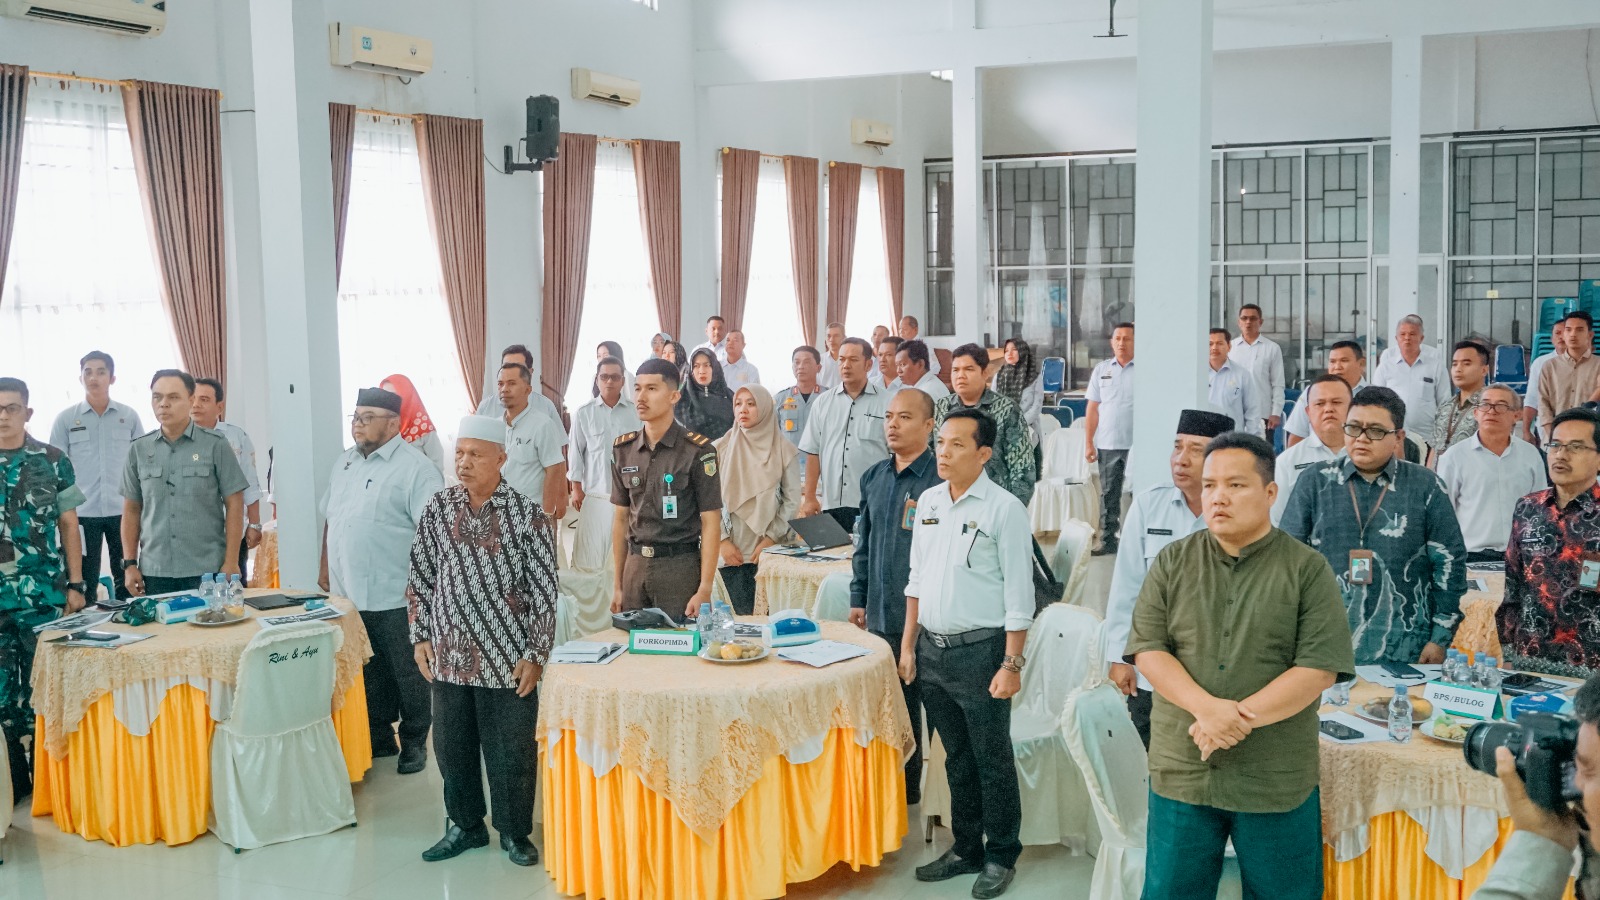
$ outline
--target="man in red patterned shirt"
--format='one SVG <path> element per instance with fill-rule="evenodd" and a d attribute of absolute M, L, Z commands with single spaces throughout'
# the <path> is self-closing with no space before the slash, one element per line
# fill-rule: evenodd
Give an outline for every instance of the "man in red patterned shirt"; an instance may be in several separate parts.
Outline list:
<path fill-rule="evenodd" d="M 1499 631 L 1505 643 L 1506 661 L 1514 668 L 1584 678 L 1600 667 L 1600 485 L 1600 414 L 1578 407 L 1555 415 L 1551 440 L 1547 445 L 1549 478 L 1554 487 L 1525 496 L 1516 503 L 1506 555 L 1506 593 L 1498 614 Z"/>

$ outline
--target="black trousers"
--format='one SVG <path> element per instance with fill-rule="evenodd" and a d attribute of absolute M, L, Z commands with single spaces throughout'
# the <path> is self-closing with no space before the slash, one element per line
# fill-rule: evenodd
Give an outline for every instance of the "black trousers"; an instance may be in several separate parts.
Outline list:
<path fill-rule="evenodd" d="M 153 595 L 184 591 L 198 591 L 203 576 L 174 577 L 146 576 L 144 579 L 145 595 Z"/>
<path fill-rule="evenodd" d="M 739 566 L 725 566 L 719 569 L 725 589 L 735 613 L 739 615 L 753 615 L 758 563 L 747 563 Z"/>
<path fill-rule="evenodd" d="M 1005 655 L 1005 635 L 963 646 L 939 649 L 924 632 L 917 645 L 917 666 L 923 704 L 931 730 L 941 738 L 947 755 L 946 766 L 950 794 L 955 853 L 964 860 L 995 863 L 1013 869 L 1022 848 L 1020 841 L 1020 792 L 1010 737 L 1011 701 L 994 699 L 988 688 Z"/>
<path fill-rule="evenodd" d="M 1153 700 L 1153 692 L 1136 688 L 1135 694 L 1126 698 L 1126 702 L 1131 718 L 1142 741 L 1148 751 L 1150 740 L 1150 723 Z"/>
<path fill-rule="evenodd" d="M 910 717 L 915 742 L 914 751 L 904 766 L 906 790 L 909 802 L 919 802 L 923 759 L 922 735 L 923 715 L 920 680 L 915 680 L 909 685 L 900 680 L 903 697 Z M 900 661 L 902 635 L 873 631 L 872 633 L 889 644 L 897 669 Z"/>
<path fill-rule="evenodd" d="M 239 546 L 238 564 L 241 580 L 247 587 L 249 583 L 249 576 L 248 561 L 249 549 L 247 544 L 242 537 Z"/>
<path fill-rule="evenodd" d="M 83 530 L 84 540 L 82 563 L 83 580 L 89 583 L 91 591 L 95 590 L 101 576 L 102 546 L 108 548 L 110 557 L 110 573 L 113 583 L 112 596 L 116 599 L 128 599 L 129 594 L 125 586 L 122 564 L 123 548 L 120 532 L 121 516 L 105 517 L 80 517 L 79 522 Z M 91 603 L 96 599 L 94 594 L 85 599 Z"/>
<path fill-rule="evenodd" d="M 698 589 L 700 581 L 700 556 L 697 552 L 668 557 L 647 558 L 630 552 L 625 559 L 622 580 L 624 610 L 652 608 L 660 608 L 675 619 L 684 617 L 687 601 Z"/>
<path fill-rule="evenodd" d="M 537 756 L 536 740 L 537 692 L 520 699 L 514 690 L 457 685 L 435 680 L 432 684 L 434 718 L 438 726 L 434 734 L 434 753 L 443 778 L 446 812 L 453 823 L 467 831 L 480 827 L 489 808 L 483 793 L 483 772 L 487 769 L 493 828 L 503 836 L 526 837 L 532 832 Z"/>
<path fill-rule="evenodd" d="M 1098 470 L 1101 481 L 1101 500 L 1102 504 L 1101 533 L 1101 546 L 1115 546 L 1118 541 L 1118 531 L 1120 527 L 1121 505 L 1124 478 L 1129 454 L 1129 450 L 1097 450 Z"/>
<path fill-rule="evenodd" d="M 409 634 L 407 608 L 381 611 L 361 611 L 360 616 L 371 641 L 373 656 L 365 663 L 363 671 L 368 711 L 369 729 L 374 750 L 394 748 L 395 724 L 399 723 L 399 742 L 401 747 L 423 746 L 432 722 L 432 701 L 428 683 L 417 666 Z"/>

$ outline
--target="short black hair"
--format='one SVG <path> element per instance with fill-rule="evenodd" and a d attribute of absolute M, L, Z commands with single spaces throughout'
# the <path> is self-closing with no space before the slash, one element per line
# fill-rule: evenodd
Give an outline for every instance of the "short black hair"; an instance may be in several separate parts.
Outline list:
<path fill-rule="evenodd" d="M 21 395 L 24 406 L 28 405 L 30 401 L 29 390 L 26 384 L 23 380 L 12 377 L 0 377 L 0 393 L 4 393 L 13 392 Z"/>
<path fill-rule="evenodd" d="M 1345 391 L 1353 396 L 1353 390 L 1347 381 L 1341 376 L 1330 374 L 1323 374 L 1313 379 L 1308 383 L 1303 394 L 1309 404 L 1309 398 L 1310 390 L 1317 385 L 1322 384 L 1337 384 L 1345 389 Z"/>
<path fill-rule="evenodd" d="M 1117 323 L 1112 330 L 1113 335 L 1117 330 L 1124 329 L 1135 330 L 1134 322 L 1124 321 Z"/>
<path fill-rule="evenodd" d="M 1573 712 L 1581 724 L 1600 726 L 1600 675 L 1593 675 L 1582 684 L 1574 697 Z"/>
<path fill-rule="evenodd" d="M 1472 350 L 1477 352 L 1485 365 L 1489 365 L 1491 361 L 1491 356 L 1488 349 L 1481 343 L 1473 340 L 1464 340 L 1456 342 L 1452 349 L 1452 358 L 1456 352 L 1463 350 Z"/>
<path fill-rule="evenodd" d="M 1263 485 L 1272 484 L 1275 479 L 1275 456 L 1271 445 L 1261 438 L 1245 432 L 1231 431 L 1213 438 L 1208 444 L 1205 451 L 1206 458 L 1217 452 L 1225 450 L 1243 450 L 1256 457 L 1256 470 L 1262 479 Z"/>
<path fill-rule="evenodd" d="M 520 355 L 524 360 L 525 367 L 531 370 L 533 363 L 533 355 L 526 345 L 518 343 L 507 346 L 501 353 L 501 359 L 508 355 Z"/>
<path fill-rule="evenodd" d="M 115 375 L 115 365 L 113 359 L 108 353 L 98 350 L 92 350 L 80 359 L 80 372 L 90 361 L 101 361 L 107 366 L 108 374 Z"/>
<path fill-rule="evenodd" d="M 1581 319 L 1592 332 L 1594 325 L 1593 318 L 1590 313 L 1582 310 L 1570 310 L 1563 318 L 1563 323 L 1569 323 L 1573 319 Z"/>
<path fill-rule="evenodd" d="M 651 358 L 642 363 L 636 373 L 636 379 L 649 375 L 654 375 L 662 378 L 663 384 L 675 391 L 680 390 L 682 385 L 682 371 L 673 363 L 661 358 Z"/>
<path fill-rule="evenodd" d="M 1221 327 L 1214 327 L 1209 329 L 1208 336 L 1208 341 L 1210 335 L 1220 334 L 1224 337 L 1225 341 L 1231 341 L 1232 339 L 1231 333 L 1228 329 Z"/>
<path fill-rule="evenodd" d="M 194 379 L 196 388 L 201 385 L 209 386 L 213 389 L 215 401 L 220 403 L 225 401 L 225 392 L 220 380 L 209 377 L 202 377 Z"/>
<path fill-rule="evenodd" d="M 985 370 L 990 363 L 988 351 L 977 343 L 967 343 L 959 346 L 952 352 L 952 361 L 965 357 L 971 359 L 980 370 Z"/>
<path fill-rule="evenodd" d="M 180 379 L 184 384 L 189 396 L 193 397 L 196 381 L 190 374 L 180 369 L 158 369 L 153 375 L 150 384 L 151 389 L 161 379 L 167 377 L 175 377 Z"/>
<path fill-rule="evenodd" d="M 1359 360 L 1365 360 L 1365 351 L 1361 344 L 1352 340 L 1342 340 L 1336 342 L 1329 347 L 1329 354 L 1338 349 L 1348 349 L 1352 351 L 1355 357 Z"/>
<path fill-rule="evenodd" d="M 1600 448 L 1600 413 L 1583 407 L 1575 407 L 1564 411 L 1556 415 L 1552 421 L 1551 430 L 1552 438 L 1556 427 L 1564 423 L 1577 421 L 1589 424 L 1593 427 L 1593 439 L 1596 446 Z"/>
<path fill-rule="evenodd" d="M 953 421 L 968 420 L 974 421 L 978 448 L 993 448 L 997 440 L 997 427 L 993 419 L 978 408 L 962 407 L 949 412 L 940 427 Z"/>
<path fill-rule="evenodd" d="M 909 341 L 905 341 L 898 346 L 897 355 L 903 353 L 907 355 L 910 362 L 920 364 L 926 368 L 930 366 L 930 354 L 926 343 L 917 338 Z"/>
<path fill-rule="evenodd" d="M 1239 308 L 1239 313 L 1241 316 L 1245 310 L 1254 310 L 1256 313 L 1264 318 L 1264 313 L 1261 307 L 1255 303 L 1245 303 Z"/>
<path fill-rule="evenodd" d="M 1406 414 L 1405 402 L 1390 388 L 1378 386 L 1369 386 L 1355 393 L 1351 401 L 1351 410 L 1360 407 L 1379 407 L 1385 409 L 1391 416 L 1394 428 L 1398 430 L 1405 428 Z"/>
<path fill-rule="evenodd" d="M 708 324 L 713 321 L 721 322 L 725 324 L 726 320 L 722 316 L 718 315 L 712 315 L 707 318 L 706 322 Z"/>
<path fill-rule="evenodd" d="M 914 315 L 902 315 L 900 322 L 903 323 L 909 323 L 911 327 L 920 329 L 919 321 Z"/>
<path fill-rule="evenodd" d="M 609 355 L 598 360 L 596 368 L 596 374 L 598 375 L 600 370 L 607 365 L 615 365 L 623 370 L 624 375 L 626 375 L 626 366 L 620 358 L 612 355 Z"/>
<path fill-rule="evenodd" d="M 802 345 L 795 348 L 791 354 L 791 362 L 793 359 L 794 355 L 804 352 L 809 354 L 817 364 L 821 365 L 821 353 L 816 347 L 809 345 Z"/>
<path fill-rule="evenodd" d="M 896 353 L 903 342 L 903 339 L 895 335 L 891 334 L 881 339 L 878 343 L 880 347 L 884 344 L 888 344 L 896 348 Z"/>
<path fill-rule="evenodd" d="M 524 380 L 531 385 L 532 383 L 531 371 L 529 367 L 516 363 L 506 363 L 499 367 L 499 371 L 510 369 L 514 371 Z"/>
<path fill-rule="evenodd" d="M 861 348 L 865 359 L 870 359 L 875 355 L 875 351 L 866 339 L 855 337 L 847 337 L 841 342 L 840 349 L 841 353 L 844 346 L 854 345 Z"/>

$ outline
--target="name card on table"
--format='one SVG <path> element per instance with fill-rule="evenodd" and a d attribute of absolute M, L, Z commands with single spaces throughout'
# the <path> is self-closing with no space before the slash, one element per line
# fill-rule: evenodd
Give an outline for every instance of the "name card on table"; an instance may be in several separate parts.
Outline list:
<path fill-rule="evenodd" d="M 700 649 L 700 634 L 696 631 L 657 629 L 640 629 L 629 632 L 629 653 L 671 655 L 696 655 Z"/>
<path fill-rule="evenodd" d="M 1470 686 L 1431 681 L 1424 686 L 1424 698 L 1432 704 L 1436 712 L 1442 712 L 1455 717 L 1486 721 L 1503 718 L 1504 713 L 1499 693 L 1481 688 Z"/>

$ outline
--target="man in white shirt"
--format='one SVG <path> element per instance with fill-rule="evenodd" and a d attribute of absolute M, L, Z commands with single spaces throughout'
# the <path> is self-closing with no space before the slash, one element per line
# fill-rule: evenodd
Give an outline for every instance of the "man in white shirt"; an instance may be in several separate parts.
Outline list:
<path fill-rule="evenodd" d="M 399 774 L 413 774 L 423 770 L 432 715 L 430 687 L 416 664 L 409 634 L 406 589 L 410 548 L 423 510 L 445 482 L 433 462 L 399 435 L 400 395 L 375 388 L 360 390 L 350 424 L 355 446 L 343 452 L 332 469 L 328 490 L 321 499 L 321 511 L 325 518 L 319 587 L 348 599 L 357 607 L 374 652 L 363 668 L 369 727 L 374 758 L 398 755 Z"/>
<path fill-rule="evenodd" d="M 841 382 L 839 355 L 846 336 L 844 325 L 838 323 L 830 323 L 826 329 L 825 344 L 821 366 L 818 376 L 818 382 L 826 388 L 837 387 Z M 869 365 L 873 355 L 869 349 L 868 355 Z"/>
<path fill-rule="evenodd" d="M 1269 511 L 1272 524 L 1277 525 L 1282 516 L 1294 487 L 1301 473 L 1317 463 L 1333 460 L 1343 453 L 1344 443 L 1343 427 L 1353 395 L 1350 385 L 1339 375 L 1325 374 L 1313 380 L 1305 389 L 1311 434 L 1277 456 L 1275 464 L 1275 482 L 1280 487 Z"/>
<path fill-rule="evenodd" d="M 1446 364 L 1437 348 L 1423 344 L 1423 319 L 1416 315 L 1406 315 L 1398 323 L 1394 337 L 1394 345 L 1384 351 L 1372 380 L 1373 385 L 1391 388 L 1405 402 L 1407 413 L 1404 429 L 1423 441 L 1431 437 L 1434 413 L 1452 395 Z"/>
<path fill-rule="evenodd" d="M 1328 350 L 1327 374 L 1341 376 L 1351 388 L 1352 394 L 1369 385 L 1364 374 L 1366 363 L 1363 349 L 1357 341 L 1342 340 L 1333 344 Z M 1312 434 L 1306 411 L 1307 395 L 1303 391 L 1285 424 L 1285 448 L 1292 447 Z M 1278 494 L 1283 495 L 1285 491 L 1280 490 Z"/>
<path fill-rule="evenodd" d="M 723 366 L 724 378 L 730 390 L 737 393 L 738 389 L 746 385 L 760 383 L 759 372 L 745 354 L 745 338 L 743 332 L 739 330 L 729 331 L 724 341 L 722 350 L 718 354 Z"/>
<path fill-rule="evenodd" d="M 1263 337 L 1261 333 L 1264 317 L 1261 307 L 1253 302 L 1241 306 L 1238 319 L 1241 335 L 1232 341 L 1230 356 L 1253 373 L 1263 389 L 1267 414 L 1264 433 L 1269 434 L 1280 425 L 1285 399 L 1285 371 L 1281 346 L 1276 341 Z"/>
<path fill-rule="evenodd" d="M 906 341 L 919 340 L 920 328 L 917 318 L 913 316 L 907 315 L 902 317 L 898 324 L 898 334 L 904 343 Z M 929 371 L 936 376 L 941 373 L 941 366 L 936 355 L 930 347 L 929 352 L 930 362 Z"/>
<path fill-rule="evenodd" d="M 248 551 L 258 546 L 262 538 L 262 525 L 260 507 L 262 494 L 253 443 L 243 428 L 220 419 L 225 413 L 225 392 L 219 380 L 212 378 L 197 378 L 191 413 L 192 420 L 198 425 L 215 431 L 226 438 L 246 478 L 247 485 L 243 493 L 246 518 L 245 532 L 239 550 L 239 567 L 242 577 L 248 574 L 247 562 Z"/>
<path fill-rule="evenodd" d="M 519 363 L 508 363 L 501 367 L 497 384 L 498 397 L 505 411 L 503 419 L 508 428 L 504 448 L 506 459 L 501 470 L 502 477 L 511 488 L 539 504 L 552 521 L 558 523 L 565 516 L 568 495 L 567 464 L 561 452 L 567 438 L 560 430 L 559 423 L 533 410 L 528 401 L 532 393 L 531 372 Z"/>
<path fill-rule="evenodd" d="M 804 517 L 827 511 L 847 526 L 852 525 L 860 502 L 859 489 L 860 479 L 872 465 L 890 456 L 883 427 L 887 404 L 885 393 L 867 382 L 867 369 L 873 357 L 865 339 L 847 338 L 839 351 L 841 384 L 813 400 L 806 428 L 798 447 L 807 460 L 799 516 Z"/>
<path fill-rule="evenodd" d="M 896 336 L 886 336 L 881 339 L 876 339 L 873 343 L 875 350 L 876 360 L 869 374 L 869 381 L 876 386 L 884 389 L 890 396 L 904 385 L 897 380 L 896 355 L 902 340 Z"/>
<path fill-rule="evenodd" d="M 579 515 L 572 560 L 572 568 L 588 571 L 601 571 L 611 559 L 611 532 L 616 510 L 610 502 L 613 444 L 621 435 L 640 429 L 640 420 L 633 403 L 623 398 L 622 389 L 627 374 L 623 363 L 614 357 L 607 357 L 598 363 L 596 377 L 597 395 L 574 413 L 569 441 L 572 467 L 568 475 L 571 487 L 571 503 Z"/>
<path fill-rule="evenodd" d="M 930 368 L 932 358 L 930 350 L 925 343 L 919 340 L 901 341 L 897 349 L 896 358 L 897 381 L 901 386 L 914 387 L 928 394 L 930 398 L 936 402 L 950 395 L 949 390 L 937 377 Z"/>
<path fill-rule="evenodd" d="M 711 350 L 721 364 L 725 365 L 727 361 L 726 338 L 727 333 L 725 320 L 719 315 L 713 315 L 707 319 L 705 330 L 707 340 L 690 350 L 691 356 L 694 351 L 702 348 Z"/>
<path fill-rule="evenodd" d="M 89 587 L 88 603 L 96 599 L 100 577 L 103 545 L 109 554 L 114 599 L 129 599 L 120 562 L 125 558 L 121 538 L 121 516 L 124 505 L 119 486 L 129 447 L 134 439 L 145 433 L 139 415 L 133 408 L 110 399 L 109 390 L 116 381 L 113 359 L 110 355 L 96 349 L 80 359 L 80 381 L 85 389 L 85 401 L 61 411 L 52 426 L 49 443 L 67 454 L 73 464 L 78 485 L 87 499 L 76 511 L 83 534 L 82 579 Z"/>
<path fill-rule="evenodd" d="M 1212 406 L 1232 419 L 1235 429 L 1260 437 L 1266 416 L 1260 382 L 1251 371 L 1230 359 L 1231 336 L 1225 328 L 1212 328 L 1209 333 L 1208 352 L 1208 400 Z"/>
<path fill-rule="evenodd" d="M 1437 472 L 1457 513 L 1467 553 L 1466 562 L 1503 562 L 1514 510 L 1519 498 L 1549 486 L 1544 461 L 1538 450 L 1525 441 L 1515 439 L 1512 430 L 1520 415 L 1520 400 L 1514 389 L 1498 382 L 1484 389 L 1478 406 L 1472 411 L 1478 426 L 1475 434 L 1448 449 L 1438 460 Z"/>
<path fill-rule="evenodd" d="M 555 403 L 541 391 L 535 389 L 530 395 L 528 402 L 532 409 L 547 416 L 556 426 L 557 432 L 562 434 L 563 447 L 565 443 L 565 435 L 561 431 L 561 414 Z M 502 365 L 515 363 L 521 365 L 531 373 L 533 369 L 533 357 L 531 352 L 524 344 L 514 344 L 505 348 L 502 354 Z M 476 410 L 477 415 L 499 418 L 505 418 L 506 412 L 496 393 L 483 398 Z M 537 496 L 529 499 L 538 500 Z"/>
<path fill-rule="evenodd" d="M 1118 550 L 1109 593 L 1103 629 L 1105 658 L 1110 661 L 1109 678 L 1128 698 L 1127 703 L 1133 722 L 1147 748 L 1150 739 L 1151 685 L 1130 665 L 1121 661 L 1131 627 L 1134 605 L 1152 561 L 1169 543 L 1206 528 L 1201 515 L 1201 477 L 1207 444 L 1216 436 L 1234 430 L 1233 419 L 1220 413 L 1196 410 L 1182 410 L 1170 459 L 1171 482 L 1151 487 L 1134 497 L 1124 527 L 1130 541 Z"/>
<path fill-rule="evenodd" d="M 1092 371 L 1087 389 L 1086 432 L 1088 436 L 1085 455 L 1088 462 L 1097 463 L 1101 482 L 1101 546 L 1091 553 L 1095 556 L 1117 553 L 1122 488 L 1133 431 L 1133 402 L 1134 324 L 1124 321 L 1114 327 L 1111 339 L 1113 358 L 1098 363 Z"/>
<path fill-rule="evenodd" d="M 1538 444 L 1540 440 L 1535 424 L 1539 411 L 1539 384 L 1543 367 L 1555 357 L 1565 353 L 1565 336 L 1566 322 L 1563 318 L 1554 324 L 1551 331 L 1552 351 L 1538 356 L 1529 364 L 1527 389 L 1524 400 L 1520 434 L 1523 440 Z"/>
<path fill-rule="evenodd" d="M 980 410 L 964 408 L 951 411 L 939 431 L 936 453 L 937 472 L 946 482 L 926 490 L 918 500 L 911 549 L 899 670 L 904 683 L 919 682 L 930 729 L 943 740 L 951 796 L 953 847 L 935 861 L 917 868 L 917 880 L 931 883 L 977 872 L 971 895 L 980 899 L 1000 896 L 1011 882 L 1020 850 L 1020 791 L 1010 739 L 1011 698 L 1019 691 L 1025 641 L 1035 610 L 1030 553 L 1031 527 L 1023 503 L 984 474 L 998 433 L 994 422 Z"/>

